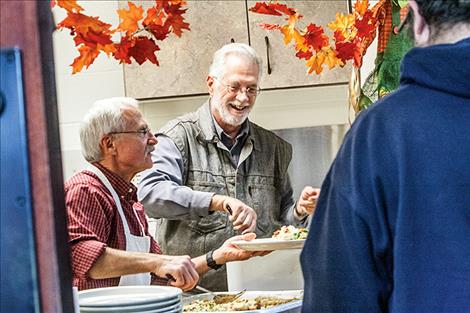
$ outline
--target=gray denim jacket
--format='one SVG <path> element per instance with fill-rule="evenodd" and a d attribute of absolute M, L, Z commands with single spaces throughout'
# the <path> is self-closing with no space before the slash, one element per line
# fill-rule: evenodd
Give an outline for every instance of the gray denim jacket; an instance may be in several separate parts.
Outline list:
<path fill-rule="evenodd" d="M 256 232 L 258 237 L 270 237 L 274 231 L 283 225 L 305 223 L 295 219 L 293 215 L 294 202 L 292 198 L 292 191 L 287 170 L 292 154 L 291 145 L 273 133 L 255 124 L 250 122 L 250 131 L 240 155 L 239 163 L 236 168 L 231 161 L 229 151 L 223 147 L 218 137 L 212 121 L 209 102 L 206 102 L 198 111 L 187 114 L 166 124 L 157 135 L 166 135 L 172 140 L 181 154 L 183 162 L 182 183 L 193 190 L 230 196 L 239 199 L 254 209 L 258 215 Z M 160 218 L 157 228 L 157 240 L 165 254 L 198 256 L 220 247 L 225 240 L 237 234 L 225 213 L 216 212 L 202 216 L 187 215 L 183 216 L 167 216 L 163 218 L 158 213 L 158 207 L 148 201 L 151 197 L 144 196 L 142 201 L 149 215 Z M 200 284 L 211 290 L 227 290 L 225 266 L 216 271 L 212 270 L 204 276 Z M 151 171 L 143 174 L 140 188 L 144 188 L 152 173 Z M 151 188 L 160 188 L 157 183 Z M 147 187 L 146 194 L 151 192 Z"/>

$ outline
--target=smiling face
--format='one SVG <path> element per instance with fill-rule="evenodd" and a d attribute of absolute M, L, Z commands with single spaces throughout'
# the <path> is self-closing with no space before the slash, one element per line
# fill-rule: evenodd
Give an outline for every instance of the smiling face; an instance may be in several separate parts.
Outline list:
<path fill-rule="evenodd" d="M 208 89 L 211 96 L 211 111 L 218 124 L 229 134 L 236 133 L 239 129 L 241 124 L 246 120 L 254 105 L 256 99 L 256 95 L 250 95 L 246 92 L 246 88 L 256 89 L 258 86 L 258 67 L 256 63 L 244 55 L 234 54 L 228 54 L 225 60 L 225 70 L 222 77 L 215 77 L 209 76 L 207 80 Z M 230 89 L 242 89 L 231 93 Z"/>

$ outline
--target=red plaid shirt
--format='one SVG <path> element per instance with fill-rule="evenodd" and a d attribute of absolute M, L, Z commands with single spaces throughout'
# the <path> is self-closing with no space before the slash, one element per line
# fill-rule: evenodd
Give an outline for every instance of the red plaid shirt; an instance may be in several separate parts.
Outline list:
<path fill-rule="evenodd" d="M 95 174 L 89 171 L 85 170 L 70 178 L 65 184 L 66 204 L 68 216 L 68 227 L 72 258 L 73 284 L 80 290 L 95 288 L 115 286 L 119 284 L 119 277 L 95 280 L 88 277 L 88 272 L 95 262 L 107 247 L 124 250 L 126 249 L 126 241 L 122 222 L 111 194 Z M 132 210 L 133 206 L 144 228 L 146 236 L 150 236 L 148 232 L 148 226 L 143 207 L 137 200 L 136 192 L 137 188 L 131 183 L 127 182 L 117 175 L 95 162 L 94 165 L 100 169 L 108 179 L 120 198 L 123 210 L 129 226 L 130 231 L 133 235 L 142 236 L 141 227 Z M 161 254 L 161 250 L 155 240 L 151 237 L 150 253 Z M 158 278 L 153 275 L 152 284 L 166 284 L 166 279 Z"/>

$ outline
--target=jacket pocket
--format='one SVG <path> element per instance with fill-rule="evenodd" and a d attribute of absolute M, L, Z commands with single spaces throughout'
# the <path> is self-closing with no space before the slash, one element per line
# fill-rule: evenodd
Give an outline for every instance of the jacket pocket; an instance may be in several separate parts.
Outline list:
<path fill-rule="evenodd" d="M 266 185 L 259 184 L 255 185 L 249 185 L 249 193 L 252 198 L 253 208 L 257 214 L 257 227 L 260 236 L 267 237 L 271 236 L 273 232 L 277 227 L 279 218 L 275 218 L 279 215 L 280 197 L 278 190 L 272 185 Z"/>

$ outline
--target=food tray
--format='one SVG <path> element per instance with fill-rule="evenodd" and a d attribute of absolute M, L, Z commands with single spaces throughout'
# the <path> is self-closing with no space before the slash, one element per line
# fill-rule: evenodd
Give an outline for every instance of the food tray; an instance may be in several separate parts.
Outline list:
<path fill-rule="evenodd" d="M 234 313 L 297 313 L 301 312 L 302 300 L 299 300 L 269 308 L 263 309 L 254 310 L 246 311 L 228 311 Z M 254 298 L 258 296 L 268 296 L 291 297 L 296 297 L 300 298 L 304 295 L 302 290 L 290 290 L 288 291 L 246 291 L 241 298 Z M 233 292 L 215 292 L 212 294 L 207 293 L 184 298 L 183 299 L 183 306 L 192 302 L 196 300 L 211 300 L 213 297 L 213 295 L 220 294 L 233 294 Z M 227 311 L 224 312 L 209 312 L 211 313 L 227 313 Z M 196 313 L 209 313 L 204 311 L 199 311 Z"/>

